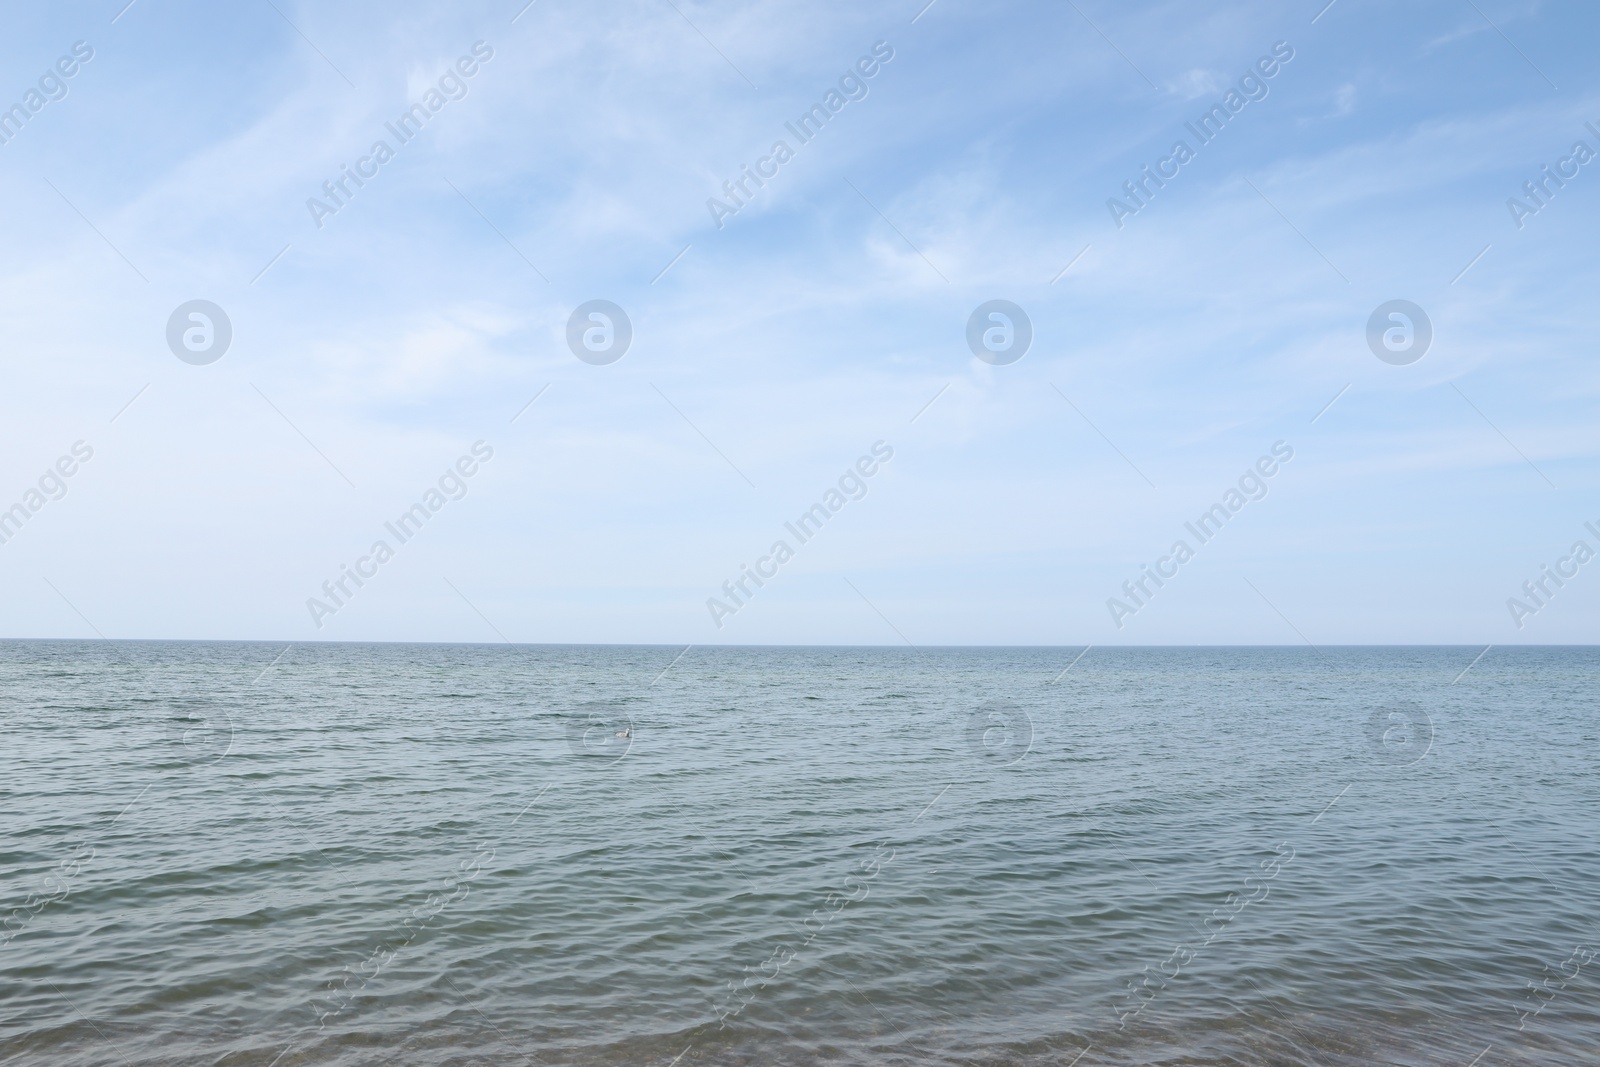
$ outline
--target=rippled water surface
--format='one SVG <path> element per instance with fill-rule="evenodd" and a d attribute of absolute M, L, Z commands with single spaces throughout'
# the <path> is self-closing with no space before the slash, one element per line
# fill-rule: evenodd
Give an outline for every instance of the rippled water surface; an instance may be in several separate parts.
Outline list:
<path fill-rule="evenodd" d="M 16 642 L 0 644 L 5 752 L 0 792 L 0 1060 L 22 1064 L 1013 1064 L 1468 1064 L 1600 1062 L 1600 860 L 1596 649 L 1476 649 L 1089 649 L 1051 650 L 728 649 Z"/>

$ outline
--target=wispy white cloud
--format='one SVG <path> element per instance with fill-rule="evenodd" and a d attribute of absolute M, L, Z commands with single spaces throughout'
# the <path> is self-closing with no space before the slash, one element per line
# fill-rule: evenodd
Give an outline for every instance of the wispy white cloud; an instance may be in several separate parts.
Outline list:
<path fill-rule="evenodd" d="M 1600 108 L 1554 12 L 1529 12 L 1515 36 L 1572 87 L 1558 101 L 1492 31 L 1441 38 L 1436 16 L 1337 8 L 1314 26 L 1256 0 L 1198 13 L 1179 3 L 1085 9 L 1109 43 L 1067 6 L 934 7 L 914 24 L 900 6 L 685 5 L 610 0 L 597 6 L 513 5 L 284 7 L 355 89 L 279 19 L 185 7 L 133 9 L 70 95 L 0 151 L 0 186 L 16 213 L 0 267 L 8 394 L 0 406 L 0 498 L 63 443 L 94 433 L 106 470 L 0 552 L 0 580 L 18 634 L 59 626 L 29 583 L 35 570 L 74 568 L 117 634 L 303 636 L 305 592 L 465 440 L 493 439 L 500 465 L 388 590 L 339 617 L 339 638 L 463 636 L 431 612 L 432 565 L 474 570 L 477 587 L 504 589 L 486 609 L 514 639 L 705 640 L 703 588 L 812 495 L 818 479 L 881 436 L 900 450 L 888 477 L 837 538 L 722 639 L 764 641 L 870 639 L 833 600 L 836 571 L 876 571 L 936 641 L 1100 639 L 1106 582 L 1274 438 L 1293 439 L 1306 461 L 1274 506 L 1272 557 L 1304 577 L 1318 632 L 1361 640 L 1366 612 L 1346 567 L 1399 580 L 1416 568 L 1415 538 L 1460 536 L 1462 507 L 1521 516 L 1479 546 L 1486 562 L 1517 553 L 1567 522 L 1566 503 L 1520 466 L 1509 437 L 1571 493 L 1588 484 L 1596 375 L 1581 307 L 1592 278 L 1587 170 L 1524 232 L 1507 222 L 1503 200 L 1568 146 Z M 1186 132 L 1196 101 L 1213 100 L 1278 39 L 1293 41 L 1296 60 L 1121 231 L 1104 202 Z M 704 203 L 880 39 L 895 58 L 721 231 Z M 477 40 L 496 54 L 320 231 L 304 205 Z M 1416 300 L 1434 317 L 1435 349 L 1410 369 L 1378 363 L 1364 345 L 1366 316 L 1394 296 Z M 218 301 L 234 320 L 235 348 L 210 368 L 181 365 L 164 347 L 166 316 L 194 296 Z M 1021 303 L 1036 327 L 1032 351 L 1009 368 L 974 361 L 962 335 L 973 306 L 998 296 Z M 621 303 L 636 327 L 632 350 L 609 368 L 579 363 L 565 347 L 566 316 L 595 296 Z M 1137 640 L 1270 640 L 1247 614 L 1211 620 L 1179 610 Z M 0 46 L 9 69 L 29 70 L 87 30 L 56 12 Z M 1456 630 L 1419 606 L 1414 639 L 1477 639 L 1470 598 Z M 1452 381 L 1481 404 L 1496 432 L 1450 390 Z M 149 391 L 112 426 L 109 416 L 147 382 Z M 1361 537 L 1358 565 L 1330 546 Z M 1499 588 L 1462 575 L 1463 598 Z M 303 439 L 348 471 L 352 492 Z"/>

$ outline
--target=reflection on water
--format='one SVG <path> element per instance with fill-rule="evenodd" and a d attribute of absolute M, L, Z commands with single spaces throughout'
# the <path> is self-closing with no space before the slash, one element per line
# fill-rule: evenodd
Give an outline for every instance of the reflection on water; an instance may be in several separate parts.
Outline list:
<path fill-rule="evenodd" d="M 1478 649 L 1092 650 L 1063 674 L 1080 650 L 690 649 L 628 648 L 314 645 L 224 644 L 19 642 L 0 644 L 7 755 L 0 791 L 0 1056 L 34 1064 L 873 1064 L 1399 1064 L 1594 1063 L 1600 1030 L 1595 682 L 1600 654 L 1588 649 L 1494 649 L 1452 684 Z"/>

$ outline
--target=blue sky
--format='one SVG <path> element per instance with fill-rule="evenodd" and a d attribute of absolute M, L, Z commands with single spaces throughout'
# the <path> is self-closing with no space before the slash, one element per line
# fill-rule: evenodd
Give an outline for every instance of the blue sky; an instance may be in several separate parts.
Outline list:
<path fill-rule="evenodd" d="M 94 53 L 0 150 L 8 238 L 1 245 L 0 508 L 18 502 L 81 439 L 94 453 L 0 548 L 0 635 L 557 642 L 976 644 L 1593 642 L 1600 617 L 1600 560 L 1530 603 L 1522 588 L 1600 526 L 1592 317 L 1600 162 L 1585 165 L 1519 228 L 1506 203 L 1600 126 L 1591 7 L 1528 2 L 1077 4 L 564 2 L 218 5 L 120 0 L 18 8 L 0 45 L 0 96 L 14 104 L 82 40 Z M 1294 57 L 1120 229 L 1106 205 L 1281 41 Z M 1022 306 L 1035 336 L 1021 361 L 991 366 L 966 347 L 967 316 L 992 298 Z M 1393 298 L 1422 306 L 1435 334 L 1422 360 L 1390 366 L 1367 347 L 1368 316 Z M 568 316 L 594 298 L 623 307 L 634 333 L 623 359 L 592 366 L 567 348 Z M 234 334 L 222 359 L 195 367 L 167 348 L 168 316 L 195 298 L 221 306 Z M 1185 529 L 1280 440 L 1295 456 L 1203 547 Z M 480 440 L 494 454 L 404 546 L 384 530 Z M 784 530 L 881 439 L 895 454 L 802 546 Z M 785 130 L 880 41 L 894 54 L 806 145 Z M 479 42 L 493 53 L 407 144 L 385 130 Z M 795 155 L 719 229 L 706 203 L 781 138 Z M 395 155 L 319 229 L 306 203 L 385 137 Z M 1108 603 L 1183 537 L 1196 553 L 1131 616 L 1114 620 Z M 706 603 L 783 537 L 795 556 L 716 623 Z M 382 538 L 395 555 L 316 620 L 307 604 Z M 1510 597 L 1539 610 L 1513 621 Z"/>

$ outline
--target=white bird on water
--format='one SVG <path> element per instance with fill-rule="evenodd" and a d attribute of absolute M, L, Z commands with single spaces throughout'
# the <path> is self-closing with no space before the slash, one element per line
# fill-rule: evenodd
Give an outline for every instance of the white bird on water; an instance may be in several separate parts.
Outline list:
<path fill-rule="evenodd" d="M 618 738 L 630 738 L 631 732 L 629 728 L 615 733 L 614 736 Z"/>

